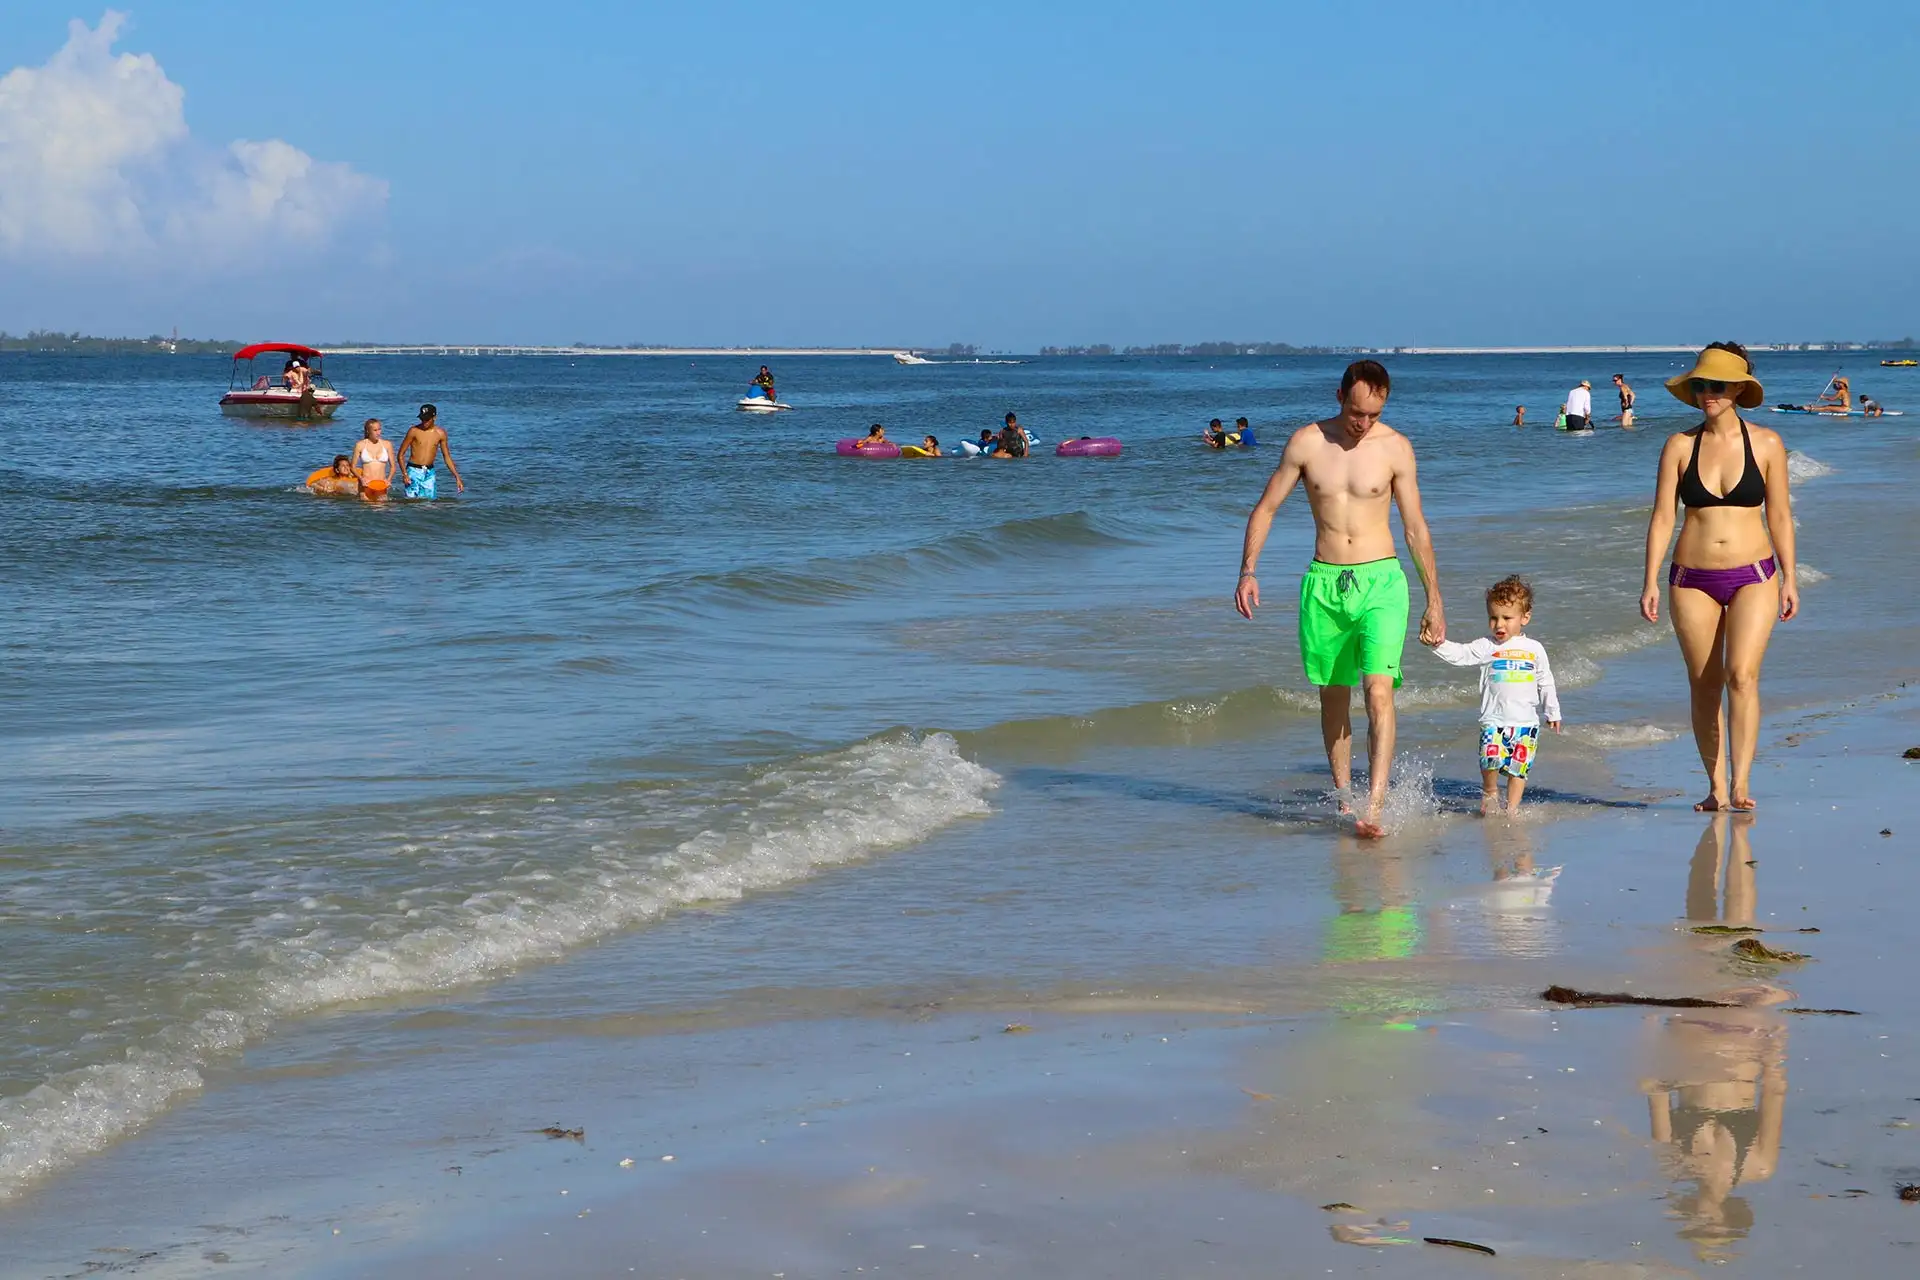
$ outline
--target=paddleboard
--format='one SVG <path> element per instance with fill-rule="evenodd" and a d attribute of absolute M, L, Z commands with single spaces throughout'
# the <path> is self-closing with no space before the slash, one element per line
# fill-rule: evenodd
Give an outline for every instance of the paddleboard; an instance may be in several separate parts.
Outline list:
<path fill-rule="evenodd" d="M 1859 410 L 1851 410 L 1841 411 L 1837 410 L 1819 411 L 1793 406 L 1777 406 L 1770 406 L 1770 411 L 1778 413 L 1791 413 L 1823 418 L 1866 417 L 1874 416 L 1889 417 L 1898 417 L 1905 416 L 1904 411 L 1886 410 L 1879 415 L 1868 415 Z"/>

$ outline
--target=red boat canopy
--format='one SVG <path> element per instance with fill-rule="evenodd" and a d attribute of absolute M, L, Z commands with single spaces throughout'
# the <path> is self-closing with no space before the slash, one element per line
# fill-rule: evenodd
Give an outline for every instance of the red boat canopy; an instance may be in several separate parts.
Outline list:
<path fill-rule="evenodd" d="M 247 346 L 236 352 L 233 358 L 235 361 L 250 360 L 261 354 L 271 352 L 282 352 L 309 358 L 319 358 L 323 356 L 322 352 L 304 345 L 287 343 L 260 343 Z"/>

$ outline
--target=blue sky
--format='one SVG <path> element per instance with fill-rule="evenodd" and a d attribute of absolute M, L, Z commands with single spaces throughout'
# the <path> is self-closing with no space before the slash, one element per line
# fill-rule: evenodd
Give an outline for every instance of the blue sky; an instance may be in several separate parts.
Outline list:
<path fill-rule="evenodd" d="M 1905 6 L 1400 4 L 890 4 L 333 3 L 305 8 L 128 0 L 113 39 L 47 73 L 77 17 L 98 32 L 103 11 L 37 0 L 0 7 L 0 76 L 0 108 L 0 328 L 388 339 L 1036 345 L 1238 338 L 1341 343 L 1564 343 L 1899 336 L 1917 330 L 1915 27 Z M 96 124 L 57 138 L 48 131 L 98 117 L 95 96 L 121 114 L 129 142 L 101 158 Z"/>

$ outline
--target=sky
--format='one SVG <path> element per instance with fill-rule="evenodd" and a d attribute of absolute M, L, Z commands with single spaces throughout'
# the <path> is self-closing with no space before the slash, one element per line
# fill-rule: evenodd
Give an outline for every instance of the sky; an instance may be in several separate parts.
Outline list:
<path fill-rule="evenodd" d="M 1347 345 L 1474 345 L 1875 339 L 1917 332 L 1920 26 L 1903 5 L 1414 3 L 672 4 L 504 0 L 263 6 L 204 0 L 128 0 L 124 10 L 77 9 L 74 0 L 8 0 L 0 9 L 0 330 L 342 340 L 567 343 L 1043 346 L 1241 340 Z"/>

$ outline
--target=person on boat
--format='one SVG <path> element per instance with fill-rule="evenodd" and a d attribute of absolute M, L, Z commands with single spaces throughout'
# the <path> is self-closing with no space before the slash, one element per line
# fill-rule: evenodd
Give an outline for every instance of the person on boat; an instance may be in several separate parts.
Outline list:
<path fill-rule="evenodd" d="M 768 402 L 777 402 L 774 378 L 767 365 L 762 365 L 752 381 L 751 385 L 759 390 Z"/>
<path fill-rule="evenodd" d="M 1800 407 L 1810 412 L 1847 414 L 1852 411 L 1852 399 L 1849 380 L 1843 375 L 1837 375 L 1829 384 L 1829 388 L 1816 398 L 1815 402 Z"/>
<path fill-rule="evenodd" d="M 871 426 L 866 437 L 856 441 L 853 447 L 857 450 L 861 450 L 871 448 L 889 443 L 886 439 L 884 426 L 877 423 Z"/>
<path fill-rule="evenodd" d="M 1884 412 L 1883 405 L 1864 393 L 1860 396 L 1860 411 L 1863 417 L 1880 417 Z"/>
<path fill-rule="evenodd" d="M 1583 379 L 1576 387 L 1570 390 L 1565 410 L 1565 429 L 1569 431 L 1582 431 L 1591 429 L 1591 417 L 1592 413 L 1590 381 Z"/>
<path fill-rule="evenodd" d="M 1634 390 L 1625 380 L 1623 375 L 1618 373 L 1611 376 L 1619 397 L 1620 409 L 1620 426 L 1629 429 L 1635 425 L 1634 408 L 1636 397 Z"/>
<path fill-rule="evenodd" d="M 402 495 L 409 499 L 432 500 L 437 497 L 436 461 L 443 456 L 456 484 L 456 492 L 464 492 L 464 484 L 451 453 L 446 433 L 438 423 L 436 406 L 430 403 L 420 406 L 418 422 L 407 430 L 400 445 L 400 457 L 404 467 L 405 483 Z"/>
<path fill-rule="evenodd" d="M 1759 675 L 1773 627 L 1798 615 L 1795 532 L 1791 510 L 1786 449 L 1778 433 L 1743 421 L 1738 408 L 1759 408 L 1765 396 L 1743 346 L 1722 341 L 1702 350 L 1692 370 L 1667 381 L 1670 394 L 1703 412 L 1703 423 L 1667 438 L 1658 466 L 1655 497 L 1647 533 L 1640 613 L 1649 622 L 1659 621 L 1658 567 L 1672 537 L 1678 507 L 1686 508 L 1668 574 L 1668 608 L 1690 682 L 1692 727 L 1700 758 L 1709 776 L 1709 792 L 1695 810 L 1752 810 L 1751 773 L 1760 722 Z"/>
<path fill-rule="evenodd" d="M 363 439 L 356 444 L 352 453 L 352 468 L 363 496 L 384 496 L 393 478 L 395 457 L 391 443 L 382 438 L 383 425 L 378 418 L 368 418 L 363 427 Z"/>

